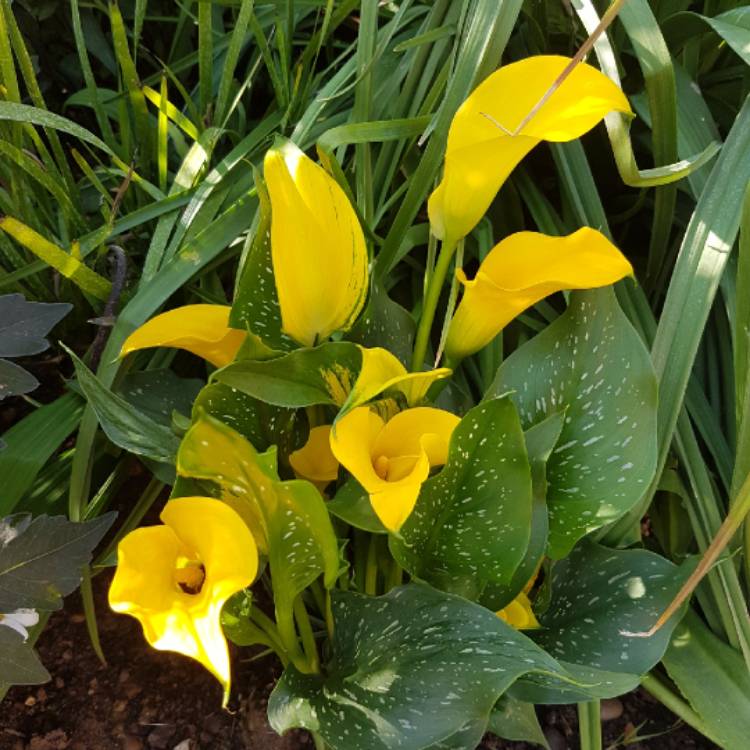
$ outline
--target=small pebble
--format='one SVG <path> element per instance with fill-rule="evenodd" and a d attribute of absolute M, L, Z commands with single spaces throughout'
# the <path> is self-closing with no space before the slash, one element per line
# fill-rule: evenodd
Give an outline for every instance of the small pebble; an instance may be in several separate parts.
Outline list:
<path fill-rule="evenodd" d="M 125 750 L 143 750 L 144 746 L 142 742 L 138 737 L 130 736 L 125 736 L 123 740 L 122 749 Z"/>
<path fill-rule="evenodd" d="M 181 741 L 181 742 L 174 746 L 173 750 L 194 750 L 195 745 L 191 739 L 186 739 Z"/>
<path fill-rule="evenodd" d="M 127 709 L 127 701 L 123 699 L 119 699 L 114 702 L 112 709 L 113 713 L 124 713 Z"/>
<path fill-rule="evenodd" d="M 37 703 L 37 699 L 32 695 L 29 695 L 24 702 L 24 705 L 28 707 L 32 707 L 33 706 Z"/>
<path fill-rule="evenodd" d="M 72 623 L 79 624 L 84 622 L 85 618 L 84 614 L 80 613 L 76 613 L 76 614 L 71 615 L 70 620 Z"/>
<path fill-rule="evenodd" d="M 601 721 L 609 721 L 617 719 L 621 717 L 624 709 L 621 701 L 616 698 L 611 699 L 606 699 L 601 701 Z"/>
<path fill-rule="evenodd" d="M 130 674 L 128 670 L 127 669 L 123 669 L 120 673 L 118 677 L 118 682 L 123 683 L 127 682 L 130 676 Z"/>
<path fill-rule="evenodd" d="M 126 684 L 124 691 L 127 698 L 131 700 L 141 693 L 143 689 L 142 687 L 131 682 Z"/>

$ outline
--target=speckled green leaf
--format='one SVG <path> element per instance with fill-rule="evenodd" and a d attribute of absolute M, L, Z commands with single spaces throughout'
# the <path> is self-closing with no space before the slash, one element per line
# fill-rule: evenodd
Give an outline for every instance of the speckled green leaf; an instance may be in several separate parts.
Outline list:
<path fill-rule="evenodd" d="M 265 451 L 273 445 L 278 446 L 280 453 L 285 456 L 302 445 L 305 437 L 300 422 L 306 422 L 295 410 L 278 407 L 265 403 L 223 383 L 215 382 L 204 387 L 194 402 L 193 414 L 197 416 L 201 410 L 229 426 L 238 432 L 250 442 L 257 451 Z"/>
<path fill-rule="evenodd" d="M 377 279 L 372 280 L 367 306 L 355 325 L 347 335 L 347 339 L 367 347 L 383 347 L 395 355 L 407 367 L 411 356 L 416 326 L 414 320 L 409 312 L 390 298 Z"/>
<path fill-rule="evenodd" d="M 294 348 L 296 344 L 281 331 L 281 316 L 273 271 L 270 238 L 271 209 L 269 195 L 262 179 L 257 173 L 255 178 L 259 201 L 259 211 L 256 231 L 240 274 L 229 320 L 230 326 L 244 330 L 248 330 L 260 338 L 264 344 L 272 349 L 287 350 Z"/>
<path fill-rule="evenodd" d="M 72 305 L 65 303 L 51 303 L 29 302 L 20 294 L 0 295 L 0 357 L 25 357 L 45 351 L 49 346 L 49 341 L 45 338 L 51 329 L 72 309 Z"/>
<path fill-rule="evenodd" d="M 661 556 L 645 550 L 613 550 L 586 540 L 577 545 L 568 558 L 552 565 L 551 600 L 545 612 L 536 614 L 543 628 L 528 633 L 541 646 L 561 662 L 579 666 L 570 668 L 583 681 L 593 683 L 590 688 L 582 690 L 547 683 L 548 689 L 530 684 L 543 682 L 532 677 L 514 688 L 514 693 L 531 702 L 549 702 L 560 703 L 584 700 L 588 697 L 610 697 L 637 686 L 640 676 L 657 664 L 668 645 L 672 631 L 680 620 L 681 614 L 676 615 L 651 638 L 636 638 L 622 633 L 648 630 L 676 594 L 688 573 L 685 566 L 678 568 Z"/>
<path fill-rule="evenodd" d="M 295 597 L 322 573 L 327 586 L 333 586 L 338 572 L 338 546 L 331 522 L 321 495 L 312 484 L 301 480 L 280 481 L 276 471 L 276 449 L 272 448 L 265 453 L 258 453 L 242 435 L 209 415 L 203 414 L 198 416 L 183 440 L 177 459 L 177 472 L 181 476 L 210 481 L 221 487 L 221 497 L 245 519 L 262 551 L 268 555 L 277 617 L 290 618 Z"/>
<path fill-rule="evenodd" d="M 520 675 L 535 671 L 566 678 L 558 663 L 526 637 L 477 604 L 421 584 L 413 583 L 393 589 L 386 595 L 378 598 L 338 591 L 331 593 L 335 628 L 331 657 L 324 675 L 303 675 L 289 667 L 272 694 L 268 706 L 269 719 L 275 731 L 282 732 L 297 726 L 317 731 L 332 750 L 415 750 L 425 748 L 474 748 L 481 739 L 490 712 L 498 699 Z"/>
<path fill-rule="evenodd" d="M 238 361 L 216 372 L 212 381 L 223 383 L 259 400 L 281 407 L 297 408 L 320 404 L 343 405 L 361 367 L 362 355 L 357 345 L 347 342 L 331 342 L 312 348 L 301 348 L 277 358 L 263 361 L 249 360 Z"/>
<path fill-rule="evenodd" d="M 414 510 L 400 531 L 400 537 L 391 537 L 391 548 L 397 560 L 412 574 L 440 588 L 475 598 L 488 582 L 500 582 L 508 584 L 525 554 L 530 536 L 532 509 L 532 491 L 531 474 L 523 434 L 515 407 L 508 396 L 483 402 L 465 415 L 452 435 L 447 463 L 443 469 L 424 484 Z"/>
<path fill-rule="evenodd" d="M 636 504 L 651 481 L 656 465 L 656 382 L 648 352 L 620 308 L 610 288 L 572 293 L 567 311 L 533 339 L 518 349 L 502 364 L 487 395 L 492 396 L 512 391 L 525 430 L 566 409 L 564 428 L 547 464 L 547 503 L 550 523 L 548 553 L 552 558 L 563 558 L 583 535 L 614 521 Z"/>
<path fill-rule="evenodd" d="M 194 402 L 203 385 L 203 380 L 182 378 L 169 369 L 159 369 L 130 372 L 124 377 L 116 392 L 139 411 L 158 423 L 168 426 L 172 425 L 172 415 L 175 411 L 184 416 L 189 416 Z"/>

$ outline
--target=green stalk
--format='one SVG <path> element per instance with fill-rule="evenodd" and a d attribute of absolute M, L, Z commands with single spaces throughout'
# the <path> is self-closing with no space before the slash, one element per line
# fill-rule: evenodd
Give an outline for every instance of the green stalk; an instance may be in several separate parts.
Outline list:
<path fill-rule="evenodd" d="M 602 750 L 602 746 L 600 700 L 593 700 L 591 701 L 578 703 L 577 707 L 578 711 L 579 727 L 580 750 Z"/>
<path fill-rule="evenodd" d="M 320 670 L 320 666 L 318 653 L 314 635 L 307 610 L 300 594 L 295 600 L 294 605 L 294 610 L 295 618 L 302 641 L 303 648 L 307 661 L 309 673 L 318 673 Z"/>
<path fill-rule="evenodd" d="M 369 543 L 366 562 L 364 588 L 365 593 L 371 596 L 377 596 L 377 590 L 378 565 L 377 558 L 377 535 L 371 535 L 369 539 Z"/>
<path fill-rule="evenodd" d="M 445 240 L 442 245 L 436 266 L 430 280 L 424 299 L 423 308 L 416 335 L 411 365 L 411 369 L 416 372 L 422 370 L 427 352 L 431 330 L 443 285 L 447 276 L 458 242 L 451 240 Z"/>

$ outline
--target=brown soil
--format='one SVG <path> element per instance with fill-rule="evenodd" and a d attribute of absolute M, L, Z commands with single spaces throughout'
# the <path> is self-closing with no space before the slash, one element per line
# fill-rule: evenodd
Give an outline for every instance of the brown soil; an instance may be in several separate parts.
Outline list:
<path fill-rule="evenodd" d="M 181 656 L 149 649 L 143 640 L 138 623 L 130 617 L 114 615 L 103 602 L 109 576 L 101 576 L 95 581 L 102 645 L 109 663 L 101 665 L 90 646 L 79 600 L 71 596 L 65 609 L 52 617 L 38 644 L 41 657 L 53 679 L 45 686 L 13 688 L 0 706 L 0 750 L 302 750 L 313 746 L 305 733 L 295 732 L 280 738 L 268 727 L 265 715 L 266 700 L 280 669 L 272 657 L 253 659 L 245 651 L 235 655 L 234 688 L 229 710 L 220 710 L 221 692 L 215 680 L 197 664 Z M 639 692 L 606 704 L 606 712 L 621 715 L 604 723 L 606 749 L 628 746 L 636 750 L 707 750 L 716 746 L 684 725 L 649 696 Z M 569 707 L 540 708 L 540 718 L 553 750 L 578 748 L 576 711 Z M 487 736 L 482 750 L 531 750 L 539 747 L 522 742 L 510 743 Z"/>

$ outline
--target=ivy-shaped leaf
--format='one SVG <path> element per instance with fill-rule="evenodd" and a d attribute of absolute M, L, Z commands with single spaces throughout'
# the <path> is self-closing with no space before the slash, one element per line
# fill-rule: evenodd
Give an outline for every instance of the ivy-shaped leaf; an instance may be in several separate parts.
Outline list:
<path fill-rule="evenodd" d="M 46 350 L 50 346 L 46 337 L 50 330 L 73 308 L 70 303 L 49 303 L 27 302 L 21 294 L 0 295 L 0 357 L 18 357 L 34 355 Z"/>
<path fill-rule="evenodd" d="M 324 501 L 315 487 L 308 482 L 299 480 L 281 481 L 276 472 L 276 449 L 272 448 L 265 453 L 258 453 L 248 441 L 228 426 L 203 413 L 185 435 L 177 457 L 177 472 L 180 476 L 211 481 L 221 488 L 221 497 L 245 519 L 261 550 L 268 555 L 277 619 L 288 623 L 293 622 L 293 603 L 297 595 L 323 573 L 326 587 L 332 587 L 338 575 L 339 564 L 338 545 Z"/>
<path fill-rule="evenodd" d="M 507 397 L 484 401 L 465 415 L 452 435 L 447 463 L 443 469 L 423 485 L 414 510 L 400 531 L 400 537 L 391 537 L 391 549 L 397 560 L 412 574 L 440 588 L 475 598 L 489 581 L 509 584 L 526 551 L 530 536 L 532 509 L 532 490 L 531 473 L 518 415 L 512 401 Z"/>
<path fill-rule="evenodd" d="M 203 386 L 203 381 L 194 378 L 190 379 L 179 377 L 171 369 L 161 369 L 130 372 L 124 377 L 117 390 L 118 394 L 140 412 L 154 421 L 168 427 L 172 425 L 173 411 L 189 417 L 195 399 Z"/>
<path fill-rule="evenodd" d="M 4 686 L 17 685 L 34 685 L 44 683 L 50 679 L 50 675 L 39 660 L 33 649 L 24 639 L 22 635 L 9 627 L 3 626 L 0 621 L 0 694 Z"/>
<path fill-rule="evenodd" d="M 549 745 L 541 727 L 533 704 L 517 700 L 506 694 L 502 696 L 492 711 L 487 729 L 491 733 L 507 740 L 529 742 L 543 747 L 549 750 Z"/>
<path fill-rule="evenodd" d="M 567 311 L 529 342 L 515 351 L 501 366 L 486 397 L 512 392 L 525 431 L 564 409 L 564 425 L 557 444 L 547 462 L 547 503 L 550 524 L 547 554 L 556 559 L 564 557 L 582 536 L 617 519 L 637 503 L 652 479 L 656 466 L 656 381 L 649 355 L 641 340 L 623 314 L 611 288 L 572 293 Z"/>
<path fill-rule="evenodd" d="M 61 606 L 61 598 L 70 593 L 80 584 L 81 568 L 89 562 L 93 550 L 114 521 L 116 513 L 109 513 L 84 523 L 73 523 L 62 517 L 39 516 L 30 521 L 27 516 L 12 516 L 0 522 L 0 613 L 12 612 L 20 608 L 43 610 L 55 610 Z"/>
<path fill-rule="evenodd" d="M 303 675 L 290 666 L 272 693 L 268 707 L 270 725 L 280 733 L 296 726 L 318 732 L 331 750 L 416 750 L 424 748 L 473 748 L 481 740 L 490 712 L 498 699 L 520 675 L 537 671 L 564 679 L 566 675 L 556 661 L 527 638 L 481 606 L 422 584 L 413 583 L 393 589 L 383 597 L 371 597 L 335 590 L 331 595 L 335 626 L 331 657 L 323 675 Z"/>
<path fill-rule="evenodd" d="M 650 638 L 636 638 L 622 633 L 647 631 L 671 601 L 689 573 L 690 565 L 678 568 L 663 557 L 645 550 L 614 550 L 584 539 L 566 559 L 553 564 L 551 575 L 551 600 L 545 612 L 537 614 L 542 628 L 528 633 L 534 640 L 562 663 L 583 682 L 595 683 L 583 691 L 549 683 L 544 687 L 526 685 L 526 681 L 513 688 L 515 694 L 530 702 L 571 702 L 593 697 L 611 697 L 637 686 L 641 676 L 658 663 L 669 643 L 671 634 L 681 617 L 681 613 L 676 615 Z"/>

